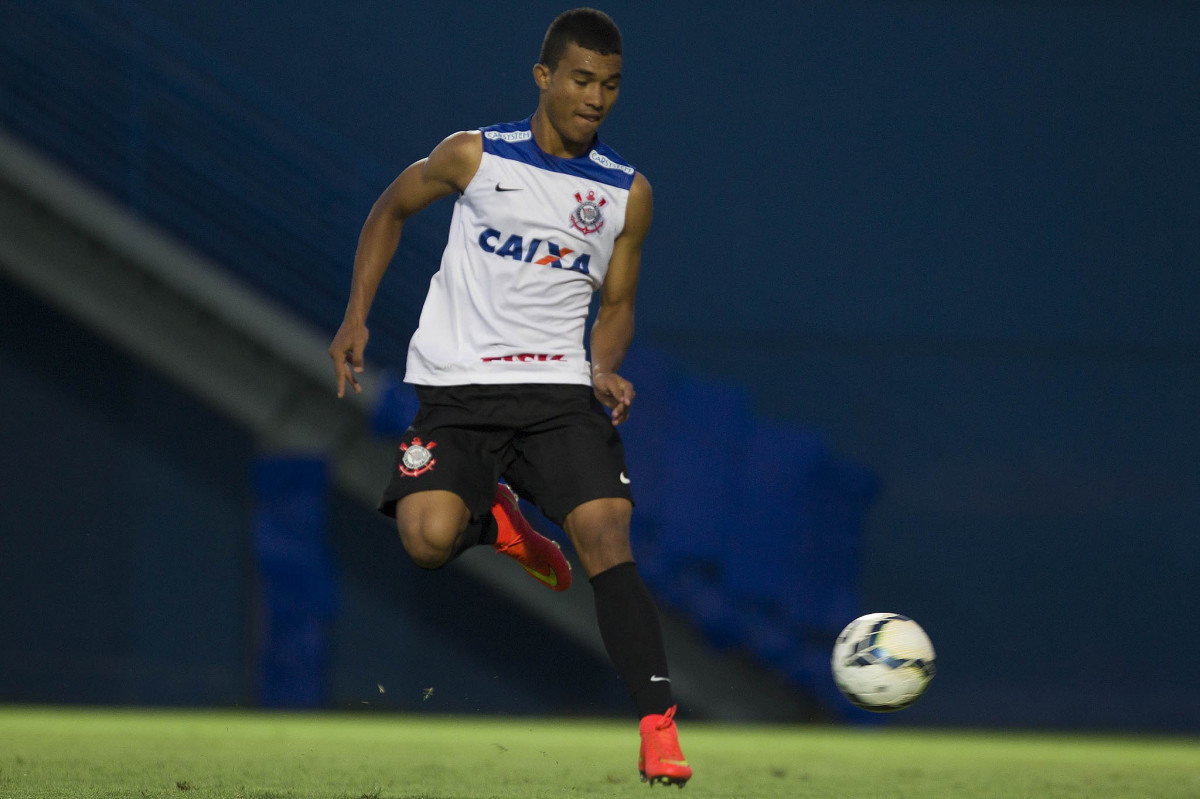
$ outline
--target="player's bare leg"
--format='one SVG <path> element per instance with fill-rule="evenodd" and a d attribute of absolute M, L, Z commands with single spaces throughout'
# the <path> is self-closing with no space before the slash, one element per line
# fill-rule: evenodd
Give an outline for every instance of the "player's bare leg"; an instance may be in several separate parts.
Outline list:
<path fill-rule="evenodd" d="M 572 542 L 589 579 L 620 564 L 632 562 L 633 556 L 630 544 L 629 528 L 633 505 L 627 500 L 616 498 L 594 500 L 583 504 L 573 510 L 564 521 L 564 528 Z"/>
<path fill-rule="evenodd" d="M 471 513 L 461 498 L 452 491 L 438 490 L 416 492 L 401 499 L 396 506 L 396 525 L 402 543 L 409 557 L 419 566 L 426 569 L 435 569 L 441 567 L 461 551 L 460 541 L 469 526 Z"/>

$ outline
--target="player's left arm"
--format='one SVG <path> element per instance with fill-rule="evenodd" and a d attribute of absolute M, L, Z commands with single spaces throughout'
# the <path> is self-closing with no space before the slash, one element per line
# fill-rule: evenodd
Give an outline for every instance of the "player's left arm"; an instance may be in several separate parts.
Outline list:
<path fill-rule="evenodd" d="M 633 339 L 635 298 L 641 259 L 641 249 L 652 220 L 652 191 L 649 183 L 639 172 L 634 178 L 628 197 L 624 228 L 616 239 L 605 280 L 601 288 L 601 302 L 590 338 L 593 388 L 596 396 L 611 412 L 613 425 L 618 425 L 626 420 L 635 395 L 634 386 L 617 372 Z"/>

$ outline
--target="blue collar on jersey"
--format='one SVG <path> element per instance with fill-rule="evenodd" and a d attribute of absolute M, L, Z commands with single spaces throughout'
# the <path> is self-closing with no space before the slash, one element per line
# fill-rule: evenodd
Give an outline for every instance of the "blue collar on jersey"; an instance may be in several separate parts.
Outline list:
<path fill-rule="evenodd" d="M 536 143 L 531 133 L 531 117 L 518 122 L 503 123 L 482 128 L 484 151 L 500 157 L 518 161 L 540 169 L 581 177 L 597 182 L 627 190 L 632 184 L 636 170 L 617 153 L 598 139 L 586 155 L 574 158 L 563 158 L 546 153 Z"/>

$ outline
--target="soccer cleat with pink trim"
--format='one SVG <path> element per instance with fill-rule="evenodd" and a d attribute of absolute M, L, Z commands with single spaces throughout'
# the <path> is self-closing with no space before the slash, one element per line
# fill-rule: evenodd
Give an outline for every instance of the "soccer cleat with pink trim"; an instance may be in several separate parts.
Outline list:
<path fill-rule="evenodd" d="M 638 766 L 643 782 L 678 785 L 681 789 L 692 776 L 692 770 L 681 751 L 674 719 L 677 706 L 672 706 L 663 714 L 654 714 L 643 717 L 640 723 L 641 747 Z"/>
<path fill-rule="evenodd" d="M 556 591 L 564 591 L 571 585 L 571 568 L 558 543 L 543 536 L 534 530 L 519 510 L 517 497 L 509 487 L 501 483 L 497 485 L 496 499 L 491 511 L 497 522 L 497 540 L 494 547 L 498 552 L 514 559 L 535 579 Z"/>

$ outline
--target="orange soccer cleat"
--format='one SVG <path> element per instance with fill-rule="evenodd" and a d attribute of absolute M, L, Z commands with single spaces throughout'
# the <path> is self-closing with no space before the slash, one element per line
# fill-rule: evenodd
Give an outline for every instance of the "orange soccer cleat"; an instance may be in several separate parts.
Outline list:
<path fill-rule="evenodd" d="M 497 522 L 497 540 L 494 548 L 498 552 L 514 559 L 532 576 L 555 591 L 565 591 L 571 584 L 571 567 L 557 543 L 536 532 L 520 512 L 517 498 L 511 489 L 502 483 L 497 485 L 496 499 L 491 511 Z"/>
<path fill-rule="evenodd" d="M 643 781 L 668 785 L 673 784 L 682 788 L 691 777 L 693 772 L 683 755 L 678 740 L 677 729 L 674 722 L 676 706 L 671 706 L 664 715 L 654 714 L 643 717 L 640 722 L 641 746 L 639 758 L 639 769 Z"/>

